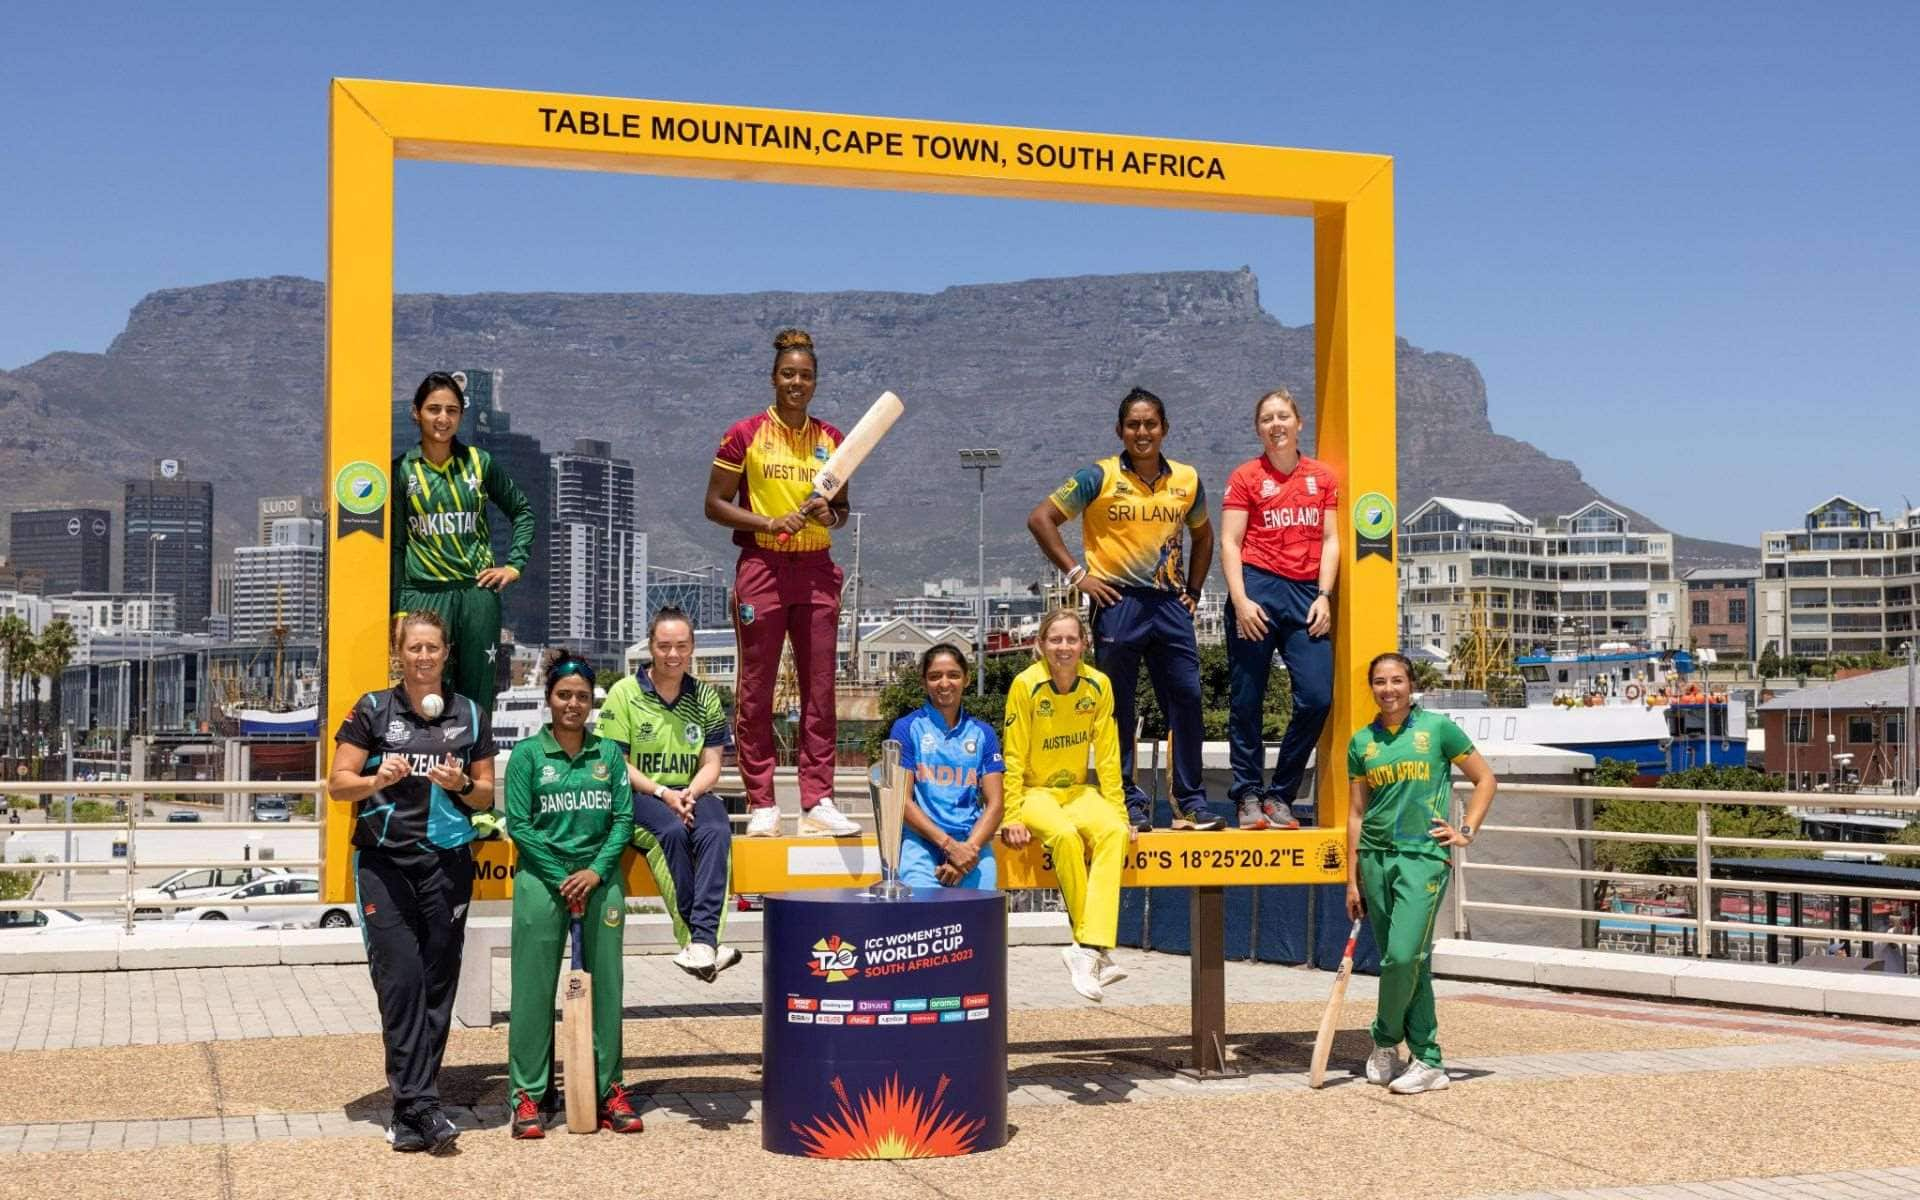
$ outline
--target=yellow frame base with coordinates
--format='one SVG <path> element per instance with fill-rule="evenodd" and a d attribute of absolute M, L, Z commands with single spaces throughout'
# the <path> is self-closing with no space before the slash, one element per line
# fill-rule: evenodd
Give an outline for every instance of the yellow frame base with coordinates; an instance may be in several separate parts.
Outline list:
<path fill-rule="evenodd" d="M 386 685 L 389 563 L 385 533 L 343 527 L 342 495 L 385 497 L 387 489 L 365 479 L 370 466 L 383 480 L 392 457 L 394 162 L 409 159 L 1254 213 L 1311 218 L 1315 227 L 1316 455 L 1340 475 L 1347 505 L 1362 495 L 1384 500 L 1389 548 L 1396 479 L 1392 160 L 1386 156 L 1146 137 L 338 78 L 331 83 L 326 338 L 326 492 L 330 509 L 323 737 L 330 737 L 360 695 Z M 1318 811 L 1339 829 L 1346 819 L 1345 738 L 1372 709 L 1363 672 L 1371 655 L 1396 647 L 1397 585 L 1390 553 L 1357 558 L 1351 527 L 1343 531 L 1341 585 L 1336 591 L 1334 705 L 1319 748 Z M 351 806 L 329 799 L 322 814 L 322 891 L 330 902 L 351 897 Z M 1344 870 L 1316 853 L 1287 882 L 1336 882 Z M 1303 832 L 1303 845 L 1324 846 L 1325 829 Z M 445 365 L 422 363 L 408 377 Z"/>

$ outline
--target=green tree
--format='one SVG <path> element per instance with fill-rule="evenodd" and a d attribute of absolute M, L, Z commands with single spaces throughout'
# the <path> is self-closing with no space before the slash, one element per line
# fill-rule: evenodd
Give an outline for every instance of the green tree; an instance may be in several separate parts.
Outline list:
<path fill-rule="evenodd" d="M 1763 680 L 1782 674 L 1784 667 L 1780 656 L 1771 644 L 1762 652 L 1757 665 L 1757 672 Z"/>
<path fill-rule="evenodd" d="M 1608 831 L 1675 834 L 1691 837 L 1697 828 L 1694 805 L 1625 798 L 1598 800 L 1595 811 L 1595 828 Z M 1792 838 L 1798 834 L 1797 820 L 1783 808 L 1760 806 L 1714 806 L 1710 808 L 1709 831 L 1716 836 L 1752 838 Z M 1784 781 L 1749 767 L 1702 766 L 1661 776 L 1659 789 L 1707 790 L 1762 793 L 1784 791 Z M 1609 842 L 1599 844 L 1595 859 L 1602 869 L 1644 874 L 1681 874 L 1685 871 L 1667 860 L 1689 854 L 1684 844 Z M 1602 787 L 1631 789 L 1634 776 L 1632 765 L 1604 758 L 1595 772 L 1594 784 Z M 1740 857 L 1790 857 L 1793 852 L 1777 850 L 1742 850 Z"/>
<path fill-rule="evenodd" d="M 28 660 L 31 656 L 35 640 L 31 628 L 17 613 L 0 614 L 0 659 L 4 659 L 7 686 L 4 698 L 9 736 L 17 736 L 20 724 L 19 715 L 19 701 L 24 694 L 22 682 L 28 671 Z"/>
<path fill-rule="evenodd" d="M 1910 821 L 1900 832 L 1890 839 L 1890 844 L 1920 847 L 1920 821 Z M 1899 853 L 1889 852 L 1886 862 L 1888 866 L 1920 868 L 1920 848 L 1913 853 Z"/>
<path fill-rule="evenodd" d="M 1415 691 L 1424 692 L 1443 688 L 1445 684 L 1443 673 L 1433 663 L 1422 660 L 1413 662 L 1412 681 Z"/>
<path fill-rule="evenodd" d="M 34 676 L 33 695 L 33 732 L 36 743 L 45 724 L 38 683 L 39 676 L 48 677 L 52 682 L 51 692 L 57 718 L 60 676 L 71 662 L 77 645 L 77 637 L 69 622 L 63 618 L 52 621 L 33 643 L 26 660 L 28 668 Z"/>
<path fill-rule="evenodd" d="M 6 871 L 0 873 L 0 901 L 25 900 L 30 896 L 40 877 L 40 873 L 34 872 Z M 37 860 L 29 854 L 18 861 L 30 863 Z"/>

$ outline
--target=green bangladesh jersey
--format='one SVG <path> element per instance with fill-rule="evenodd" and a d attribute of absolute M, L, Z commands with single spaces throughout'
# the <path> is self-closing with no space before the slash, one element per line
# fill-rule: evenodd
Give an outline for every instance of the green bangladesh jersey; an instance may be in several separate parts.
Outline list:
<path fill-rule="evenodd" d="M 732 744 L 727 718 L 717 690 L 692 675 L 684 676 L 678 696 L 671 704 L 662 699 L 645 670 L 617 681 L 603 700 L 596 729 L 601 737 L 626 745 L 632 764 L 644 775 L 665 787 L 683 788 L 692 780 L 704 748 Z"/>
<path fill-rule="evenodd" d="M 523 572 L 535 539 L 536 517 L 529 499 L 488 453 L 454 439 L 449 460 L 438 467 L 426 459 L 417 444 L 392 463 L 394 499 L 391 527 L 392 581 L 397 609 L 398 588 L 472 583 L 478 573 L 495 565 L 485 509 L 489 499 L 508 516 L 514 528 L 506 565 Z"/>
<path fill-rule="evenodd" d="M 1445 819 L 1450 811 L 1452 765 L 1474 752 L 1474 744 L 1461 728 L 1444 714 L 1430 712 L 1415 705 L 1403 725 L 1391 730 L 1378 719 L 1353 734 L 1348 747 L 1348 772 L 1351 778 L 1367 780 L 1369 795 L 1359 841 L 1360 850 L 1423 855 L 1445 859 L 1450 853 L 1431 838 L 1431 821 L 1437 817 Z"/>
<path fill-rule="evenodd" d="M 506 772 L 507 833 L 516 845 L 519 866 L 555 888 L 572 872 L 589 867 L 604 880 L 612 877 L 630 840 L 633 824 L 631 792 L 625 765 L 614 742 L 587 732 L 579 756 L 569 756 L 554 738 L 551 725 L 514 747 Z"/>

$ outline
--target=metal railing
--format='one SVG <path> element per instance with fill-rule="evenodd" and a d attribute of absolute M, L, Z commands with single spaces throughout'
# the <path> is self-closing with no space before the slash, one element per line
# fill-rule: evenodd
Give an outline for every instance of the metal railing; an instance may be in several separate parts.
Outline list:
<path fill-rule="evenodd" d="M 0 862 L 0 872 L 63 875 L 118 873 L 124 877 L 119 897 L 0 900 L 0 911 L 121 912 L 127 932 L 135 929 L 135 909 L 182 909 L 208 906 L 215 897 L 135 900 L 135 872 L 264 867 L 296 872 L 320 868 L 319 819 L 278 822 L 195 821 L 191 832 L 312 830 L 315 838 L 315 857 L 248 860 L 229 858 L 140 860 L 139 835 L 142 830 L 190 831 L 185 823 L 140 818 L 153 796 L 309 795 L 318 805 L 326 802 L 322 781 L 253 782 L 140 780 L 99 782 L 48 780 L 18 783 L 0 783 L 0 795 L 17 808 L 20 798 L 56 797 L 47 810 L 50 817 L 65 797 L 125 798 L 126 812 L 107 822 L 51 822 L 1 827 L 12 837 L 44 833 L 114 833 L 116 856 L 105 860 L 60 860 Z M 247 908 L 314 907 L 322 903 L 318 895 L 248 898 Z M 116 852 L 124 838 L 124 855 Z"/>
<path fill-rule="evenodd" d="M 1593 829 L 1583 818 L 1550 827 L 1487 823 L 1475 837 L 1497 834 L 1529 839 L 1571 840 L 1580 845 L 1583 864 L 1591 845 L 1608 842 L 1691 847 L 1693 867 L 1688 875 L 1635 873 L 1588 866 L 1568 867 L 1477 861 L 1489 848 L 1455 848 L 1451 905 L 1455 937 L 1469 937 L 1468 913 L 1476 911 L 1592 922 L 1612 921 L 1647 925 L 1650 950 L 1661 928 L 1691 931 L 1691 955 L 1703 959 L 1714 957 L 1715 945 L 1729 946 L 1730 936 L 1807 941 L 1920 946 L 1920 933 L 1850 928 L 1852 900 L 1863 900 L 1862 925 L 1869 925 L 1873 900 L 1908 903 L 1910 913 L 1920 913 L 1920 887 L 1880 887 L 1834 881 L 1802 882 L 1768 879 L 1739 879 L 1714 874 L 1715 850 L 1740 849 L 1849 853 L 1902 849 L 1849 840 L 1718 836 L 1710 831 L 1714 808 L 1833 809 L 1832 793 L 1748 792 L 1523 784 L 1501 785 L 1493 812 L 1499 812 L 1499 796 L 1567 800 L 1579 805 L 1618 799 L 1693 807 L 1694 829 L 1688 834 Z M 1688 896 L 1692 913 L 1620 911 L 1472 899 L 1467 885 L 1471 874 L 1578 880 L 1583 896 L 1590 881 L 1669 887 Z M 1768 897 L 1765 921 L 1720 920 L 1714 893 L 1775 893 L 1793 898 L 1792 921 L 1801 920 L 1800 896 L 1831 897 L 1848 905 L 1848 926 L 1779 924 L 1773 897 Z M 1920 799 L 1874 796 L 1873 808 L 1920 818 Z M 1453 820 L 1460 821 L 1471 784 L 1454 783 Z"/>

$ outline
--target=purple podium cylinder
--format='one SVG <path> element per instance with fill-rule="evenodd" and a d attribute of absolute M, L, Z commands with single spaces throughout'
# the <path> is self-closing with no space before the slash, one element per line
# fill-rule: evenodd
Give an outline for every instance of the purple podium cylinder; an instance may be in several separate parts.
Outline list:
<path fill-rule="evenodd" d="M 771 1152 L 822 1158 L 902 1158 L 952 1156 L 999 1148 L 1007 1137 L 1006 972 L 1006 896 L 996 890 L 922 889 L 903 900 L 876 901 L 855 890 L 821 890 L 768 895 L 764 900 L 763 1147 Z"/>

